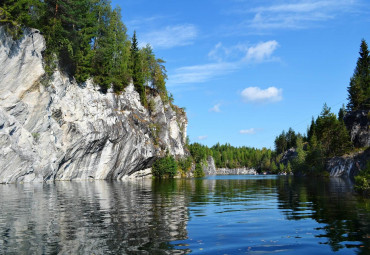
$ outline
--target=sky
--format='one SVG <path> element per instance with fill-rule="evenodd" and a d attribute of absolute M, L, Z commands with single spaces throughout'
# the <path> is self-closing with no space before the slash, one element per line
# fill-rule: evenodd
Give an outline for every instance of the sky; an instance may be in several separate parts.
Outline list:
<path fill-rule="evenodd" d="M 347 104 L 347 88 L 357 62 L 360 43 L 363 38 L 370 44 L 370 0 L 179 0 L 112 0 L 112 6 L 121 6 L 123 23 L 127 26 L 129 37 L 135 29 L 140 46 L 150 43 L 157 57 L 165 60 L 168 77 L 167 88 L 174 96 L 175 104 L 186 109 L 188 120 L 188 135 L 191 141 L 211 146 L 217 143 L 229 143 L 234 146 L 263 147 L 274 149 L 274 140 L 277 135 L 291 127 L 297 132 L 305 133 L 313 117 L 318 117 L 325 102 L 337 114 L 342 104 Z"/>

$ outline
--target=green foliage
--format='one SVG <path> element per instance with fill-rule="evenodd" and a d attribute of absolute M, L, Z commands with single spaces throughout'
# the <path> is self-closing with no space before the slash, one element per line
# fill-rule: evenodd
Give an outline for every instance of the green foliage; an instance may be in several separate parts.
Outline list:
<path fill-rule="evenodd" d="M 351 77 L 350 84 L 347 90 L 348 92 L 348 97 L 349 103 L 348 101 L 347 108 L 351 111 L 362 109 L 370 109 L 370 57 L 369 53 L 368 46 L 365 40 L 362 39 L 360 49 L 359 56 L 357 63 L 353 76 Z"/>
<path fill-rule="evenodd" d="M 297 157 L 292 160 L 291 165 L 294 172 L 299 172 L 308 174 L 319 175 L 325 174 L 325 162 L 329 157 L 340 156 L 351 151 L 353 147 L 350 137 L 343 120 L 345 113 L 344 106 L 339 112 L 339 119 L 333 114 L 328 106 L 324 104 L 321 114 L 316 119 L 312 119 L 311 124 L 307 132 L 306 143 L 304 138 L 299 134 L 294 137 L 294 131 L 290 129 L 288 133 L 284 132 L 275 139 L 275 145 L 276 151 L 280 152 L 288 147 L 289 141 L 293 140 L 288 138 L 293 136 L 295 144 L 292 143 L 296 149 Z"/>
<path fill-rule="evenodd" d="M 130 51 L 130 68 L 134 85 L 137 92 L 139 93 L 141 102 L 145 107 L 146 105 L 146 97 L 144 84 L 145 80 L 145 74 L 143 71 L 143 64 L 142 57 L 139 51 L 137 38 L 136 37 L 136 33 L 134 30 L 134 34 L 132 40 Z"/>
<path fill-rule="evenodd" d="M 356 191 L 362 194 L 366 195 L 370 195 L 370 161 L 368 161 L 365 168 L 358 174 L 360 175 L 355 176 L 355 187 Z"/>
<path fill-rule="evenodd" d="M 148 103 L 148 109 L 150 113 L 153 113 L 155 110 L 156 105 L 154 100 L 152 99 L 150 99 Z"/>
<path fill-rule="evenodd" d="M 161 131 L 161 125 L 157 123 L 151 123 L 150 125 L 149 123 L 149 127 L 151 131 L 151 132 L 154 142 L 155 145 L 158 145 L 159 143 L 159 135 Z"/>
<path fill-rule="evenodd" d="M 178 166 L 176 161 L 173 156 L 168 155 L 164 157 L 157 159 L 152 166 L 152 173 L 155 178 L 172 178 L 176 175 Z"/>
<path fill-rule="evenodd" d="M 194 177 L 196 178 L 200 178 L 205 176 L 204 172 L 203 171 L 202 167 L 200 163 L 196 163 L 195 169 L 194 172 Z"/>
<path fill-rule="evenodd" d="M 66 74 L 74 77 L 78 83 L 85 82 L 90 76 L 104 93 L 111 87 L 117 93 L 122 92 L 132 79 L 143 105 L 147 107 L 146 96 L 146 86 L 150 86 L 158 92 L 164 101 L 168 99 L 165 83 L 167 77 L 163 59 L 156 58 L 150 46 L 139 49 L 135 32 L 131 42 L 127 35 L 127 29 L 122 22 L 121 12 L 119 8 L 112 9 L 110 0 L 49 0 L 45 1 L 35 0 L 2 0 L 0 4 L 0 23 L 14 39 L 21 38 L 25 26 L 39 29 L 45 38 L 47 47 L 43 54 L 46 74 L 49 78 L 58 66 Z"/>
<path fill-rule="evenodd" d="M 307 165 L 305 160 L 306 158 L 306 152 L 303 147 L 303 141 L 302 137 L 299 137 L 296 142 L 296 149 L 297 155 L 292 161 L 292 170 L 293 168 L 295 172 L 305 172 L 307 169 Z"/>
<path fill-rule="evenodd" d="M 325 103 L 323 109 L 320 115 L 316 120 L 314 129 L 317 139 L 321 146 L 321 150 L 325 157 L 329 157 L 340 156 L 350 151 L 353 147 L 350 139 L 349 134 L 343 122 L 338 120 L 334 114 L 330 112 L 330 109 Z"/>
<path fill-rule="evenodd" d="M 25 26 L 32 27 L 36 27 L 42 14 L 43 6 L 43 2 L 36 0 L 2 0 L 0 6 L 0 25 L 4 26 L 8 34 L 9 34 L 15 39 L 19 39 L 23 34 L 23 29 Z"/>
<path fill-rule="evenodd" d="M 294 130 L 291 128 L 290 127 L 287 133 L 284 130 L 275 140 L 275 150 L 277 154 L 280 154 L 289 149 L 297 146 L 297 139 L 298 137 L 302 137 L 300 133 L 296 134 Z"/>
<path fill-rule="evenodd" d="M 188 147 L 193 158 L 196 163 L 200 163 L 206 161 L 207 157 L 210 156 L 214 157 L 216 167 L 219 168 L 230 168 L 228 169 L 243 167 L 250 168 L 254 168 L 260 171 L 278 172 L 278 166 L 275 153 L 268 149 L 264 148 L 262 150 L 253 148 L 245 147 L 234 147 L 229 144 L 221 145 L 219 143 L 209 148 L 205 146 L 198 143 L 192 143 Z"/>
<path fill-rule="evenodd" d="M 192 157 L 187 157 L 183 159 L 178 159 L 177 161 L 178 169 L 181 174 L 181 176 L 186 176 L 186 175 L 191 169 L 193 161 Z"/>
<path fill-rule="evenodd" d="M 338 113 L 338 120 L 342 122 L 344 121 L 344 116 L 347 114 L 346 109 L 344 104 L 343 104 Z"/>
<path fill-rule="evenodd" d="M 289 163 L 288 161 L 287 166 L 285 172 L 288 173 L 292 173 L 292 169 L 290 161 Z"/>
<path fill-rule="evenodd" d="M 32 135 L 35 141 L 38 142 L 40 138 L 40 134 L 36 132 L 37 133 L 32 133 Z"/>
<path fill-rule="evenodd" d="M 192 156 L 192 157 L 196 163 L 200 163 L 201 161 L 206 160 L 207 156 L 211 154 L 209 148 L 198 143 L 193 143 L 195 144 L 192 144 L 188 147 Z"/>

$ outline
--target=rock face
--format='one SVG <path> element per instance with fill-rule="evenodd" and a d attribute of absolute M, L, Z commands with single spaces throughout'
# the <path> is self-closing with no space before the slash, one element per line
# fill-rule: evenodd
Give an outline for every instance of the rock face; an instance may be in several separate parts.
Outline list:
<path fill-rule="evenodd" d="M 240 168 L 230 169 L 224 168 L 221 168 L 217 169 L 217 175 L 257 175 L 257 171 L 255 169 L 251 168 L 250 169 L 246 168 Z"/>
<path fill-rule="evenodd" d="M 369 116 L 368 118 L 369 111 L 365 110 L 357 110 L 359 111 L 354 111 L 349 113 L 345 115 L 344 120 L 345 123 L 347 127 L 350 132 L 351 139 L 354 144 L 354 146 L 358 148 L 365 147 L 369 147 L 370 145 L 370 134 L 369 129 L 370 123 Z"/>
<path fill-rule="evenodd" d="M 287 165 L 290 160 L 290 162 L 298 155 L 295 148 L 291 148 L 289 149 L 284 152 L 282 157 L 279 163 L 283 163 L 281 164 Z"/>
<path fill-rule="evenodd" d="M 252 169 L 242 168 L 229 169 L 227 168 L 216 168 L 214 160 L 212 156 L 209 156 L 207 159 L 207 164 L 202 164 L 202 167 L 204 172 L 206 176 L 215 175 L 256 175 L 257 173 L 255 169 L 251 168 Z"/>
<path fill-rule="evenodd" d="M 330 176 L 335 177 L 352 177 L 358 174 L 361 170 L 365 168 L 367 162 L 370 158 L 370 149 L 367 149 L 366 151 L 352 155 L 346 156 L 336 157 L 332 158 L 327 162 L 326 167 L 327 170 L 330 174 Z"/>
<path fill-rule="evenodd" d="M 151 99 L 154 103 L 154 109 L 150 112 L 141 105 L 138 93 L 134 89 L 133 85 L 128 86 L 122 94 L 118 95 L 110 91 L 103 95 L 90 79 L 84 84 L 78 84 L 59 71 L 55 71 L 50 82 L 43 81 L 45 72 L 43 67 L 42 52 L 45 48 L 45 41 L 37 30 L 26 30 L 23 38 L 15 42 L 5 34 L 0 26 L 0 183 L 27 182 L 53 180 L 114 179 L 121 179 L 138 171 L 150 168 L 154 159 L 168 151 L 172 154 L 180 157 L 186 155 L 185 147 L 187 119 L 184 111 L 179 108 L 163 103 L 158 95 L 152 95 Z"/>
<path fill-rule="evenodd" d="M 202 164 L 202 168 L 204 173 L 206 176 L 213 175 L 217 175 L 217 171 L 214 160 L 212 156 L 208 156 L 207 160 L 207 164 Z"/>

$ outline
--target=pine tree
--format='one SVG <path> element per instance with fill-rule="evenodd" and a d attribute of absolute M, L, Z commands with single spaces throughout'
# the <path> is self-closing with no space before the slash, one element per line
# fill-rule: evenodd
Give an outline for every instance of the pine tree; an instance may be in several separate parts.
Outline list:
<path fill-rule="evenodd" d="M 39 21 L 41 14 L 45 8 L 43 2 L 38 0 L 3 0 L 0 4 L 0 25 L 4 25 L 5 28 L 8 34 L 12 35 L 14 39 L 18 39 L 23 33 L 23 28 L 26 27 L 39 28 Z"/>
<path fill-rule="evenodd" d="M 353 111 L 360 109 L 370 109 L 370 59 L 368 47 L 366 41 L 362 40 L 360 48 L 359 56 L 357 63 L 353 76 L 351 78 L 349 87 L 347 88 L 348 94 L 348 99 L 349 101 L 347 105 L 348 110 Z"/>
<path fill-rule="evenodd" d="M 343 104 L 338 113 L 338 120 L 342 122 L 344 121 L 344 117 L 346 114 L 346 112 L 345 105 Z"/>
<path fill-rule="evenodd" d="M 142 62 L 138 46 L 138 42 L 136 36 L 136 32 L 135 30 L 132 39 L 131 47 L 130 52 L 131 72 L 134 85 L 136 90 L 139 94 L 140 96 L 141 102 L 145 107 L 146 105 L 146 97 L 144 83 L 145 81 L 143 71 Z"/>

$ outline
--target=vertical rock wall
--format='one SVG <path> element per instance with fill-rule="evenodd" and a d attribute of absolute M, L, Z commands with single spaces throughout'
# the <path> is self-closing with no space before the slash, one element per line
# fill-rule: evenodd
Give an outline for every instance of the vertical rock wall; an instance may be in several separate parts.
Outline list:
<path fill-rule="evenodd" d="M 83 84 L 77 84 L 74 80 L 57 70 L 48 82 L 43 81 L 45 72 L 43 67 L 42 52 L 45 48 L 45 41 L 39 31 L 30 29 L 25 31 L 24 37 L 18 41 L 14 41 L 0 28 L 0 183 L 25 182 L 54 180 L 119 179 L 150 167 L 154 159 L 167 151 L 176 156 L 181 157 L 187 154 L 185 149 L 187 120 L 185 112 L 179 108 L 163 103 L 158 95 L 151 96 L 155 103 L 155 110 L 151 113 L 141 105 L 139 96 L 131 83 L 122 94 L 118 95 L 109 90 L 106 94 L 100 92 L 98 87 L 90 80 Z"/>

